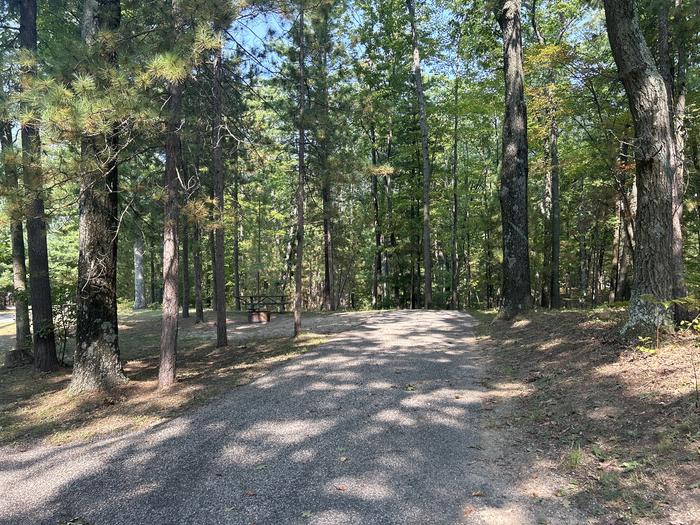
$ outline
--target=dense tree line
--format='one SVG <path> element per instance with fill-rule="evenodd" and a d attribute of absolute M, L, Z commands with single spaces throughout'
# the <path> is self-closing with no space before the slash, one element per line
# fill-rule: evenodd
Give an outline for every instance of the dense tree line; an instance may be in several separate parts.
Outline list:
<path fill-rule="evenodd" d="M 162 307 L 159 385 L 166 387 L 175 382 L 178 322 L 193 306 L 197 323 L 209 315 L 217 321 L 216 346 L 227 347 L 226 311 L 244 308 L 246 295 L 283 295 L 294 308 L 295 335 L 303 330 L 302 311 L 368 308 L 498 308 L 505 319 L 538 305 L 547 309 L 629 301 L 629 333 L 668 327 L 692 315 L 700 270 L 700 210 L 698 198 L 698 12 L 684 0 L 605 0 L 603 7 L 578 0 L 451 0 L 444 2 L 405 0 L 290 0 L 286 2 L 81 0 L 5 0 L 0 3 L 0 122 L 4 246 L 0 255 L 0 283 L 16 307 L 16 349 L 7 356 L 8 364 L 32 363 L 39 372 L 58 368 L 53 315 L 62 304 L 76 304 L 72 391 L 108 388 L 126 380 L 120 364 L 117 308 Z"/>

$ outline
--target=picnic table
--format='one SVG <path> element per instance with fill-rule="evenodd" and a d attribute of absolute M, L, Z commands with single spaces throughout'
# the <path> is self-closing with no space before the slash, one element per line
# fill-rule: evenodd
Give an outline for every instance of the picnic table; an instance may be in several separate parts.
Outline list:
<path fill-rule="evenodd" d="M 274 309 L 279 312 L 286 312 L 287 298 L 283 295 L 277 295 L 265 294 L 263 295 L 249 295 L 240 297 L 241 302 L 245 304 L 248 312 L 248 322 L 255 323 L 267 323 L 270 319 L 270 312 Z"/>

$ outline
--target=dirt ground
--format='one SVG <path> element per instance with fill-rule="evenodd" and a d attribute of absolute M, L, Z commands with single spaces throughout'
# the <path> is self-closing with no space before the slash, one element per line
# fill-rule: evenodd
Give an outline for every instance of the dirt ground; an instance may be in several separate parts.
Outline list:
<path fill-rule="evenodd" d="M 215 327 L 212 312 L 207 312 L 208 322 L 196 324 L 192 318 L 180 320 L 177 385 L 165 394 L 157 390 L 157 374 L 160 327 L 160 311 L 145 310 L 121 315 L 119 330 L 121 353 L 129 383 L 108 394 L 72 396 L 65 391 L 70 381 L 70 369 L 66 368 L 42 378 L 28 367 L 17 369 L 0 368 L 0 445 L 14 445 L 26 447 L 35 442 L 63 444 L 145 427 L 173 417 L 190 407 L 200 404 L 234 386 L 247 383 L 264 374 L 274 364 L 310 350 L 326 339 L 325 334 L 350 328 L 364 319 L 365 314 L 304 315 L 305 336 L 297 340 L 291 339 L 293 325 L 290 314 L 273 314 L 272 322 L 266 325 L 248 324 L 244 313 L 229 313 L 228 320 L 229 348 L 215 349 Z M 14 332 L 6 329 L 0 336 L 0 363 L 3 352 L 12 347 Z M 71 356 L 69 352 L 66 359 L 70 363 Z"/>
<path fill-rule="evenodd" d="M 663 339 L 657 351 L 655 341 L 624 343 L 619 336 L 624 317 L 624 309 L 606 309 L 592 311 L 534 312 L 514 322 L 496 321 L 493 315 L 481 315 L 480 341 L 491 362 L 485 386 L 495 392 L 491 399 L 492 424 L 495 429 L 508 429 L 505 446 L 510 446 L 562 475 L 566 481 L 559 490 L 560 495 L 606 524 L 639 523 L 700 524 L 700 396 L 697 389 L 700 372 L 700 336 L 686 331 Z M 531 468 L 531 460 L 524 460 L 520 468 Z"/>

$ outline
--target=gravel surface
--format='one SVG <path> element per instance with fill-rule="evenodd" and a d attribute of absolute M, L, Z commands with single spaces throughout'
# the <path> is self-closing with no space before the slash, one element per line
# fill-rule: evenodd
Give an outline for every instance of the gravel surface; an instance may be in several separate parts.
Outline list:
<path fill-rule="evenodd" d="M 472 329 L 475 321 L 466 314 L 447 312 L 398 311 L 359 315 L 348 331 L 344 316 L 337 325 L 345 330 L 328 343 L 281 366 L 251 384 L 236 389 L 211 404 L 153 428 L 90 443 L 26 450 L 0 449 L 0 524 L 53 524 L 79 517 L 93 525 L 140 524 L 325 524 L 584 523 L 553 494 L 557 485 L 529 462 L 526 476 L 515 465 L 522 463 L 519 453 L 498 448 L 498 434 L 484 428 L 483 402 L 488 395 L 480 380 L 486 357 L 475 346 Z"/>

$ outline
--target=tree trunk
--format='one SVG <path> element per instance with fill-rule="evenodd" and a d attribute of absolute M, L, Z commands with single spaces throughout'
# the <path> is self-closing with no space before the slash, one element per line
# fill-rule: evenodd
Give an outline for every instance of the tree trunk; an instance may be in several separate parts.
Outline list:
<path fill-rule="evenodd" d="M 201 237 L 201 228 L 199 222 L 195 222 L 194 226 L 193 237 L 194 276 L 195 294 L 195 323 L 204 322 L 203 307 L 202 280 L 202 260 Z"/>
<path fill-rule="evenodd" d="M 452 209 L 451 252 L 450 256 L 451 264 L 451 283 L 450 281 L 451 294 L 450 305 L 451 309 L 457 309 L 459 306 L 459 259 L 457 254 L 458 242 L 458 216 L 459 212 L 458 203 L 458 181 L 457 176 L 458 168 L 458 133 L 459 117 L 457 113 L 458 109 L 459 83 L 459 78 L 455 78 L 454 97 L 453 136 L 453 144 L 451 173 L 452 179 Z"/>
<path fill-rule="evenodd" d="M 155 248 L 151 241 L 149 249 L 150 275 L 150 296 L 152 304 L 159 302 L 159 300 L 156 294 L 156 280 L 155 257 Z"/>
<path fill-rule="evenodd" d="M 179 205 L 179 170 L 181 166 L 181 112 L 183 88 L 181 81 L 171 81 L 167 85 L 168 99 L 166 106 L 167 116 L 166 126 L 165 147 L 166 165 L 164 175 L 164 185 L 165 189 L 164 202 L 163 265 L 163 284 L 162 319 L 158 384 L 160 389 L 165 389 L 173 385 L 176 379 L 176 368 L 178 325 L 178 237 Z M 175 48 L 177 40 L 177 32 L 180 27 L 179 0 L 171 0 L 173 23 L 171 38 L 171 47 Z"/>
<path fill-rule="evenodd" d="M 222 86 L 223 74 L 222 51 L 223 45 L 220 41 L 216 51 L 214 67 L 212 121 L 212 172 L 217 211 L 217 224 L 214 234 L 214 267 L 216 294 L 216 319 L 217 335 L 216 348 L 228 346 L 226 321 L 227 322 L 225 282 L 224 219 L 223 213 L 224 207 L 224 167 L 222 155 L 222 136 L 221 132 L 222 106 Z"/>
<path fill-rule="evenodd" d="M 550 308 L 551 257 L 552 251 L 551 237 L 552 187 L 552 179 L 551 162 L 544 177 L 543 197 L 541 204 L 541 208 L 543 223 L 543 258 L 542 277 L 540 285 L 540 306 L 544 308 Z M 547 161 L 550 155 L 549 136 L 546 141 L 545 149 Z"/>
<path fill-rule="evenodd" d="M 41 163 L 41 143 L 38 123 L 30 120 L 23 122 L 21 130 L 23 155 L 22 159 L 24 184 L 29 196 L 29 202 L 27 208 L 27 229 L 33 336 L 34 370 L 41 372 L 55 371 L 59 366 L 56 350 L 52 310 L 52 298 L 49 271 L 47 243 L 47 226 L 45 217 L 43 189 L 43 175 Z M 35 54 L 37 49 L 37 28 L 36 24 L 37 8 L 37 0 L 19 0 L 20 18 L 19 38 L 21 48 Z M 31 65 L 23 71 L 23 85 L 31 83 L 37 71 Z M 28 110 L 25 104 L 22 104 L 23 109 Z"/>
<path fill-rule="evenodd" d="M 237 141 L 235 152 L 234 166 L 233 201 L 232 205 L 233 211 L 233 263 L 234 293 L 235 307 L 237 311 L 241 311 L 241 298 L 240 275 L 240 214 L 239 191 L 239 180 L 240 176 L 238 163 L 239 149 L 239 145 Z"/>
<path fill-rule="evenodd" d="M 84 134 L 81 138 L 81 186 L 79 208 L 80 233 L 79 239 L 76 345 L 70 391 L 74 393 L 98 390 L 107 390 L 126 381 L 121 362 L 118 341 L 117 296 L 116 290 L 117 270 L 117 241 L 119 225 L 118 186 L 118 164 L 119 136 L 118 125 L 114 124 L 110 133 L 105 136 Z M 90 48 L 99 45 L 96 38 L 99 31 L 115 31 L 120 27 L 121 7 L 119 0 L 87 0 L 84 4 L 82 31 L 83 42 Z M 94 49 L 95 54 L 103 61 L 114 64 L 116 57 L 112 50 Z"/>
<path fill-rule="evenodd" d="M 14 150 L 12 130 L 12 124 L 8 122 L 3 122 L 0 138 L 2 149 L 2 161 L 10 194 L 8 198 L 10 207 L 10 229 L 12 256 L 13 290 L 13 297 L 15 304 L 15 347 L 5 355 L 5 365 L 9 367 L 32 363 L 31 345 L 32 345 L 27 296 L 27 274 L 21 203 L 14 200 L 19 193 L 19 188 L 17 166 L 17 155 Z"/>
<path fill-rule="evenodd" d="M 306 176 L 305 157 L 305 111 L 306 103 L 305 80 L 305 49 L 304 6 L 302 1 L 299 6 L 298 36 L 299 42 L 299 84 L 298 95 L 299 99 L 298 146 L 298 184 L 296 197 L 297 217 L 296 247 L 295 284 L 294 319 L 294 336 L 298 337 L 301 333 L 301 322 L 303 285 L 302 281 L 304 234 L 304 209 L 305 193 L 304 189 Z"/>
<path fill-rule="evenodd" d="M 500 202 L 501 206 L 503 237 L 503 302 L 501 316 L 505 319 L 511 319 L 521 312 L 529 309 L 531 302 L 528 233 L 528 153 L 526 108 L 524 90 L 520 5 L 520 0 L 504 0 L 496 14 L 503 36 L 504 71 L 505 83 L 505 113 L 503 127 Z"/>
<path fill-rule="evenodd" d="M 639 25 L 639 19 L 635 0 L 604 0 L 608 34 L 613 55 L 628 98 L 637 136 L 635 148 L 637 186 L 637 207 L 635 232 L 634 283 L 629 309 L 629 319 L 624 332 L 654 332 L 660 326 L 671 328 L 673 324 L 673 315 L 663 303 L 671 299 L 673 290 L 673 265 L 668 256 L 673 247 L 673 195 L 675 164 L 675 145 L 672 134 L 670 111 L 665 83 L 655 66 Z"/>
<path fill-rule="evenodd" d="M 424 280 L 424 308 L 428 309 L 432 308 L 432 268 L 431 249 L 430 206 L 431 173 L 429 151 L 429 136 L 420 60 L 419 40 L 415 12 L 415 0 L 406 0 L 410 18 L 412 42 L 412 71 L 418 106 L 421 137 L 422 174 L 423 250 Z"/>
<path fill-rule="evenodd" d="M 137 232 L 134 239 L 133 249 L 134 269 L 134 303 L 133 307 L 135 310 L 146 308 L 145 289 L 144 266 L 144 246 L 143 237 L 140 232 Z"/>
<path fill-rule="evenodd" d="M 370 133 L 372 152 L 371 151 L 373 172 L 371 178 L 371 186 L 375 244 L 372 275 L 372 289 L 371 293 L 372 307 L 377 309 L 380 305 L 379 302 L 379 281 L 382 270 L 381 260 L 382 242 L 379 206 L 378 183 L 378 177 L 376 172 L 378 165 L 378 153 L 376 143 L 375 128 L 371 128 Z"/>
<path fill-rule="evenodd" d="M 561 173 L 558 151 L 558 138 L 559 132 L 555 118 L 552 116 L 550 126 L 550 137 L 549 141 L 550 149 L 551 177 L 551 256 L 550 284 L 549 286 L 550 292 L 550 307 L 557 309 L 561 307 L 560 284 L 560 260 L 561 238 L 560 183 Z"/>
<path fill-rule="evenodd" d="M 658 9 L 658 28 L 659 58 L 658 65 L 659 73 L 664 80 L 669 110 L 670 126 L 675 148 L 672 199 L 672 266 L 673 270 L 672 281 L 672 295 L 674 299 L 684 298 L 687 294 L 684 275 L 682 220 L 685 166 L 685 128 L 684 124 L 686 91 L 686 76 L 687 58 L 685 48 L 684 36 L 677 39 L 678 53 L 676 72 L 676 82 L 674 87 L 672 66 L 674 62 L 671 52 L 669 29 L 669 0 L 661 0 Z M 680 304 L 674 304 L 675 321 L 679 322 L 689 317 L 688 308 Z"/>
<path fill-rule="evenodd" d="M 190 243 L 189 224 L 187 220 L 183 221 L 182 234 L 182 285 L 183 283 L 182 291 L 183 295 L 182 300 L 182 318 L 190 318 L 189 310 L 191 295 L 189 264 L 189 253 Z"/>
<path fill-rule="evenodd" d="M 613 304 L 617 299 L 618 284 L 620 276 L 620 264 L 622 257 L 622 247 L 621 243 L 623 234 L 622 230 L 623 226 L 622 205 L 621 201 L 618 196 L 615 210 L 616 222 L 613 234 L 612 260 L 609 284 L 608 303 Z"/>

